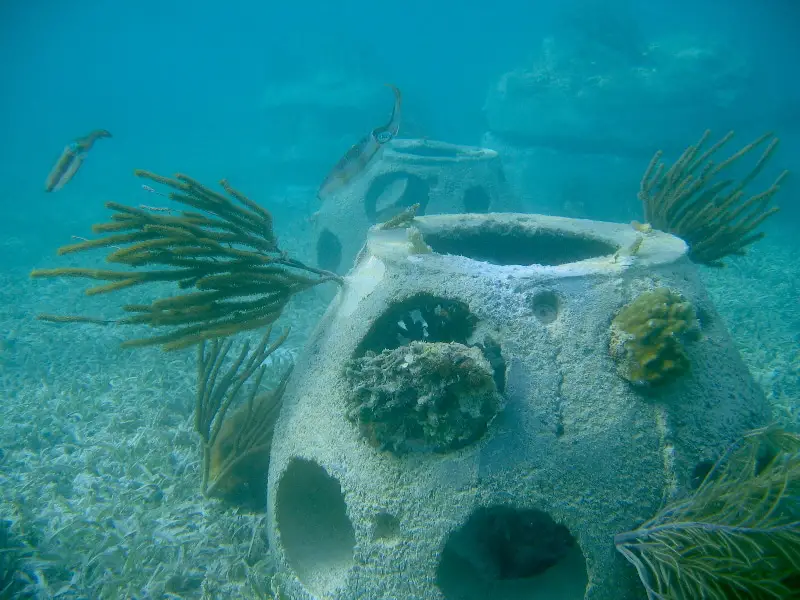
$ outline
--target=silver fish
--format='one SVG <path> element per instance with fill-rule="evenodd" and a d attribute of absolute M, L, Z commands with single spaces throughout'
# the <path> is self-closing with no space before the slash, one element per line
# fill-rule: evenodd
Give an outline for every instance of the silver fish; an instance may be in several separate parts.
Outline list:
<path fill-rule="evenodd" d="M 386 84 L 394 93 L 395 101 L 391 117 L 386 125 L 373 129 L 370 133 L 349 149 L 347 153 L 340 159 L 325 179 L 318 191 L 318 197 L 323 200 L 332 194 L 344 188 L 366 171 L 369 166 L 381 153 L 383 146 L 396 137 L 400 127 L 402 98 L 400 90 L 394 85 Z"/>
<path fill-rule="evenodd" d="M 83 163 L 89 151 L 98 138 L 112 137 L 108 131 L 104 130 L 95 130 L 86 136 L 77 139 L 66 146 L 48 176 L 45 183 L 45 191 L 50 192 L 60 190 L 64 185 L 70 181 Z"/>

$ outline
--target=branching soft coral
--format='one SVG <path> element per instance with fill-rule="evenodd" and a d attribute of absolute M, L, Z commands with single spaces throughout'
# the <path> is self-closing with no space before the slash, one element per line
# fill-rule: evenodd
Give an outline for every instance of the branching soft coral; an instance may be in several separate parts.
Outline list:
<path fill-rule="evenodd" d="M 615 536 L 616 547 L 636 569 L 650 599 L 693 600 L 703 598 L 707 600 L 754 599 L 768 598 L 779 599 L 800 597 L 800 449 L 800 436 L 774 428 L 765 428 L 749 433 L 725 453 L 691 496 L 668 505 L 637 529 Z"/>
<path fill-rule="evenodd" d="M 779 209 L 769 204 L 789 171 L 783 171 L 769 188 L 752 196 L 746 195 L 746 188 L 759 175 L 777 147 L 779 139 L 767 133 L 717 164 L 713 159 L 720 150 L 734 136 L 732 131 L 704 151 L 703 146 L 710 136 L 710 131 L 706 131 L 697 143 L 687 148 L 670 168 L 661 161 L 662 151 L 657 152 L 651 161 L 641 181 L 639 197 L 642 203 L 645 218 L 654 228 L 674 234 L 688 242 L 690 259 L 711 266 L 721 266 L 723 257 L 743 254 L 746 247 L 763 237 L 765 233 L 755 231 L 762 222 Z M 753 168 L 740 180 L 717 178 L 740 159 L 770 140 L 767 146 Z"/>
<path fill-rule="evenodd" d="M 129 266 L 127 270 L 113 270 L 65 267 L 32 271 L 31 277 L 77 277 L 108 282 L 86 290 L 87 295 L 94 295 L 157 282 L 172 282 L 186 292 L 155 300 L 151 304 L 122 306 L 125 311 L 137 314 L 118 319 L 77 316 L 41 315 L 39 319 L 57 322 L 79 322 L 101 324 L 143 324 L 170 329 L 169 333 L 125 342 L 126 347 L 160 344 L 167 350 L 182 348 L 210 339 L 271 325 L 293 295 L 327 281 L 343 281 L 339 276 L 301 263 L 280 250 L 273 229 L 272 216 L 268 211 L 233 188 L 224 179 L 221 184 L 227 196 L 214 191 L 184 175 L 168 178 L 144 171 L 135 171 L 137 175 L 173 189 L 168 195 L 171 200 L 203 212 L 185 210 L 174 216 L 166 211 L 131 207 L 109 201 L 106 206 L 115 211 L 109 222 L 92 227 L 102 237 L 59 248 L 60 255 L 112 247 L 106 261 Z"/>

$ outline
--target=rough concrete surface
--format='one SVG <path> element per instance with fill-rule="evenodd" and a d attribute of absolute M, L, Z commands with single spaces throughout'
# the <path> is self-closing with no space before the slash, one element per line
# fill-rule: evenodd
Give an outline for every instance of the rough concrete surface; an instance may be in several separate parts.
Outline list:
<path fill-rule="evenodd" d="M 328 310 L 294 371 L 274 438 L 269 479 L 269 535 L 280 566 L 275 586 L 280 598 L 302 599 L 549 600 L 620 600 L 644 597 L 633 568 L 614 550 L 613 535 L 637 526 L 656 512 L 663 502 L 687 491 L 695 465 L 711 459 L 742 432 L 769 421 L 769 407 L 739 357 L 678 238 L 658 232 L 641 233 L 629 225 L 520 214 L 422 216 L 413 222 L 434 252 L 414 255 L 403 230 L 372 230 L 345 287 Z M 372 446 L 347 415 L 351 388 L 345 374 L 348 363 L 376 340 L 404 341 L 397 331 L 376 332 L 376 326 L 417 332 L 423 341 L 448 342 L 435 336 L 468 333 L 466 344 L 486 348 L 491 339 L 500 346 L 505 405 L 478 441 L 454 451 L 395 453 Z M 619 376 L 608 348 L 612 318 L 641 292 L 665 286 L 694 304 L 701 326 L 701 338 L 687 347 L 691 370 L 666 386 L 642 391 Z M 468 306 L 468 328 L 446 327 L 458 302 Z M 401 325 L 380 317 L 399 306 L 410 315 Z"/>

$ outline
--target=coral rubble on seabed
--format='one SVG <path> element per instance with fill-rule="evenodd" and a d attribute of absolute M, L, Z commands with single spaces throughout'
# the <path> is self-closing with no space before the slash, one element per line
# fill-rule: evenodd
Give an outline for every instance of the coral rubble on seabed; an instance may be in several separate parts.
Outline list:
<path fill-rule="evenodd" d="M 89 326 L 57 326 L 32 320 L 37 312 L 88 308 L 86 302 L 94 302 L 99 314 L 111 316 L 121 298 L 88 300 L 80 295 L 81 282 L 57 280 L 30 285 L 25 272 L 0 274 L 0 402 L 3 408 L 0 430 L 0 520 L 10 520 L 13 538 L 26 544 L 31 556 L 21 556 L 22 584 L 29 586 L 28 596 L 45 598 L 61 592 L 60 598 L 200 598 L 205 597 L 265 598 L 271 567 L 260 516 L 240 513 L 201 496 L 198 442 L 191 425 L 196 369 L 193 350 L 167 355 L 154 348 L 123 352 L 118 346 L 132 331 Z M 775 405 L 779 420 L 800 427 L 798 358 L 800 265 L 792 257 L 792 246 L 772 233 L 743 257 L 732 259 L 727 269 L 701 269 L 704 279 L 746 362 Z M 287 344 L 289 353 L 296 352 L 309 329 L 321 317 L 322 305 L 311 296 L 294 299 L 284 318 L 294 328 Z M 80 306 L 67 306 L 74 299 L 80 299 Z"/>

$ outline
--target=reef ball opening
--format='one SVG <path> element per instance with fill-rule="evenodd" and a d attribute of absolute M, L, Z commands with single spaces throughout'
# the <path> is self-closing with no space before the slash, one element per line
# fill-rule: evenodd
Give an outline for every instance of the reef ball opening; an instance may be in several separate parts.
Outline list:
<path fill-rule="evenodd" d="M 534 315 L 537 320 L 546 325 L 550 324 L 556 321 L 560 313 L 561 303 L 557 293 L 551 290 L 542 290 L 535 293 L 531 299 L 530 305 Z"/>
<path fill-rule="evenodd" d="M 424 231 L 425 241 L 435 253 L 457 255 L 500 266 L 513 265 L 526 266 L 533 265 L 556 266 L 613 254 L 619 248 L 611 243 L 586 236 L 548 230 L 527 228 L 520 224 L 488 221 L 477 227 L 456 227 L 448 229 Z"/>
<path fill-rule="evenodd" d="M 579 546 L 567 527 L 557 523 L 544 511 L 533 509 L 519 510 L 505 505 L 477 508 L 462 527 L 450 534 L 443 551 L 437 573 L 437 584 L 446 600 L 477 600 L 488 598 L 495 600 L 515 600 L 519 598 L 558 598 L 579 600 L 583 598 L 588 582 L 585 559 Z"/>
<path fill-rule="evenodd" d="M 328 229 L 322 229 L 317 240 L 316 249 L 317 266 L 322 269 L 335 272 L 340 268 L 342 262 L 343 250 L 341 240 L 332 232 Z"/>
<path fill-rule="evenodd" d="M 391 304 L 375 321 L 368 332 L 355 351 L 354 358 L 360 357 L 369 352 L 379 353 L 384 350 L 391 350 L 415 341 L 428 342 L 454 342 L 466 345 L 473 333 L 478 320 L 471 312 L 467 304 L 460 301 L 424 293 L 414 295 Z"/>
<path fill-rule="evenodd" d="M 340 483 L 315 462 L 301 459 L 293 459 L 280 478 L 276 495 L 275 508 L 277 526 L 288 563 L 307 590 L 317 597 L 322 597 L 343 584 L 348 571 L 354 564 L 355 535 L 353 526 L 348 517 L 346 506 Z"/>
<path fill-rule="evenodd" d="M 383 173 L 375 177 L 370 183 L 364 198 L 364 211 L 372 224 L 388 220 L 414 204 L 420 204 L 416 214 L 420 216 L 424 215 L 429 202 L 432 182 L 408 171 L 401 170 Z"/>

